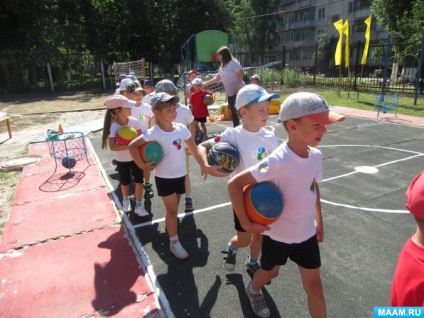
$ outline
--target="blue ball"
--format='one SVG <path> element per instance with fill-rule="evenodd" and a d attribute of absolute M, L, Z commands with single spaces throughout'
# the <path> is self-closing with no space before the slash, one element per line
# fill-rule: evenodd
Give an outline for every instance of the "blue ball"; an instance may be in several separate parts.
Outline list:
<path fill-rule="evenodd" d="M 68 157 L 66 157 L 62 159 L 62 166 L 69 169 L 73 168 L 76 164 L 76 160 L 74 158 Z"/>
<path fill-rule="evenodd" d="M 225 173 L 230 173 L 234 171 L 237 167 L 240 161 L 240 156 L 238 150 L 227 142 L 219 142 L 210 148 L 208 155 L 208 163 L 212 166 L 220 165 L 223 167 L 218 170 Z"/>

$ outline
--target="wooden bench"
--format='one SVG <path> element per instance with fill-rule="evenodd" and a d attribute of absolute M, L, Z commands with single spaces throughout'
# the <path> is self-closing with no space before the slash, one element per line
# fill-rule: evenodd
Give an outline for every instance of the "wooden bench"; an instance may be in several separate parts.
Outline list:
<path fill-rule="evenodd" d="M 10 120 L 6 113 L 4 112 L 0 112 L 0 124 L 5 123 L 7 127 L 9 138 L 10 140 L 12 137 L 12 136 L 10 124 Z"/>
<path fill-rule="evenodd" d="M 378 120 L 380 111 L 384 113 L 386 113 L 389 111 L 395 110 L 395 116 L 397 119 L 397 111 L 399 99 L 399 96 L 396 94 L 387 94 L 383 95 L 379 94 L 374 96 L 374 107 L 378 110 L 377 114 L 377 118 Z"/>

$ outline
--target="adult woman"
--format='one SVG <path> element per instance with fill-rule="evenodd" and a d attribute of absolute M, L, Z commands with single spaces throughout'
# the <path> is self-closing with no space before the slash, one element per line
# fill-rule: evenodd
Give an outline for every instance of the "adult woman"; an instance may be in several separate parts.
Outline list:
<path fill-rule="evenodd" d="M 203 84 L 204 87 L 206 87 L 219 82 L 222 81 L 224 87 L 225 93 L 228 99 L 228 103 L 231 111 L 233 124 L 234 127 L 238 126 L 240 122 L 235 106 L 236 97 L 239 89 L 245 85 L 243 79 L 244 73 L 240 64 L 237 59 L 235 59 L 231 52 L 229 48 L 224 46 L 218 49 L 217 53 L 220 60 L 220 66 L 218 74 L 215 78 Z"/>

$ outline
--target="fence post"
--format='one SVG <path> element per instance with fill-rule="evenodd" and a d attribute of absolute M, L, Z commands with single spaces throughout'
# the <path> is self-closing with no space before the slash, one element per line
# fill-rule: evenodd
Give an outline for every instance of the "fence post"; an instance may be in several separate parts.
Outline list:
<path fill-rule="evenodd" d="M 51 91 L 54 92 L 54 85 L 52 76 L 51 69 L 49 62 L 47 62 L 47 69 L 49 78 L 50 88 L 51 86 Z"/>
<path fill-rule="evenodd" d="M 356 90 L 357 88 L 357 78 L 358 68 L 359 58 L 359 54 L 361 42 L 359 40 L 358 42 L 356 56 L 355 68 L 354 70 L 355 76 L 354 80 L 353 89 Z"/>
<path fill-rule="evenodd" d="M 106 84 L 104 72 L 104 66 L 102 61 L 100 61 L 101 73 L 103 88 L 105 91 L 106 89 Z"/>
<path fill-rule="evenodd" d="M 420 58 L 419 62 L 418 71 L 416 75 L 415 88 L 414 101 L 414 105 L 416 105 L 417 101 L 419 86 L 420 86 L 419 83 L 421 79 L 423 62 L 424 58 L 424 32 L 422 35 L 421 51 L 420 54 Z"/>
<path fill-rule="evenodd" d="M 314 64 L 313 81 L 313 86 L 316 86 L 316 75 L 317 69 L 318 53 L 318 43 L 316 43 L 315 52 Z"/>

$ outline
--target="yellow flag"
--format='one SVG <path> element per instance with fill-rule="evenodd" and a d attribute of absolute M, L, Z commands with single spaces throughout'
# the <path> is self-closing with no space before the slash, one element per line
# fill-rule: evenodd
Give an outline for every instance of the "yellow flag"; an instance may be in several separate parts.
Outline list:
<path fill-rule="evenodd" d="M 335 55 L 335 65 L 341 65 L 342 61 L 342 45 L 343 27 L 343 19 L 339 19 L 341 20 L 335 22 L 334 24 L 335 28 L 339 31 L 339 40 L 337 44 Z"/>
<path fill-rule="evenodd" d="M 350 64 L 350 53 L 349 34 L 349 20 L 346 20 L 342 28 L 344 33 L 346 37 L 345 48 L 345 67 L 348 68 L 349 68 Z"/>
<path fill-rule="evenodd" d="M 365 34 L 365 40 L 366 38 L 365 45 L 362 59 L 361 64 L 364 65 L 367 63 L 367 59 L 369 48 L 370 37 L 370 33 L 371 25 L 372 15 L 371 15 L 364 21 L 366 25 L 367 23 L 367 28 Z"/>

